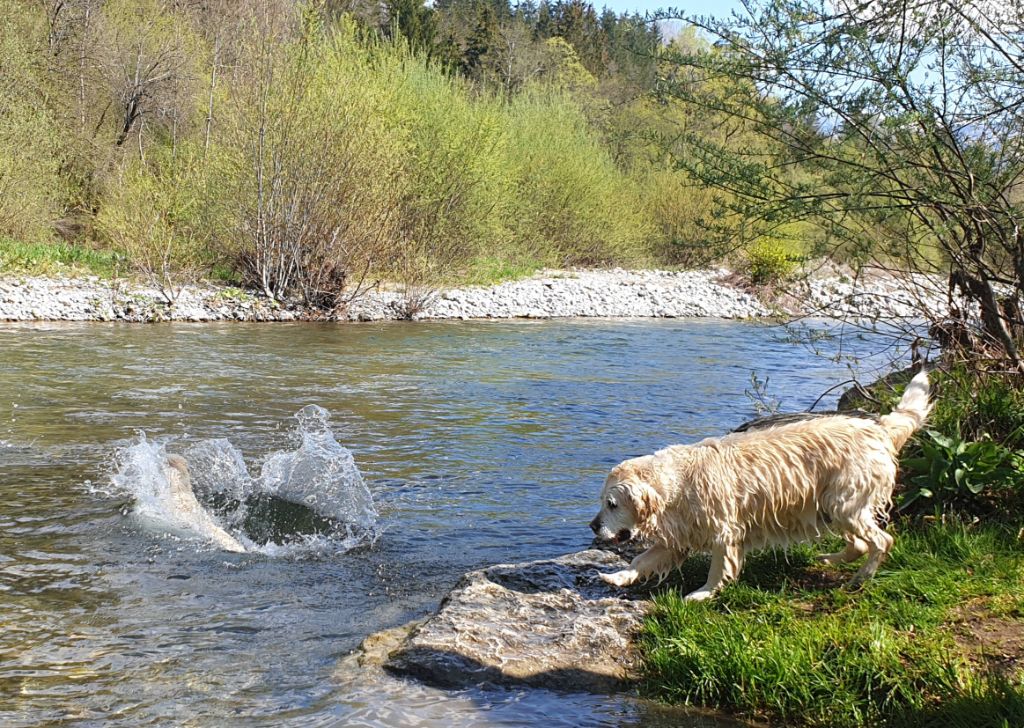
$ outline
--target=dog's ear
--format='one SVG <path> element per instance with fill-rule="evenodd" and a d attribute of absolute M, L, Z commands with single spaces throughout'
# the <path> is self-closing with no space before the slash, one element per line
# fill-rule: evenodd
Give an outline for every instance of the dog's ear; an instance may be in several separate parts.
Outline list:
<path fill-rule="evenodd" d="M 660 513 L 664 507 L 664 498 L 646 480 L 638 478 L 633 480 L 630 486 L 630 496 L 637 515 L 638 522 L 643 522 Z"/>

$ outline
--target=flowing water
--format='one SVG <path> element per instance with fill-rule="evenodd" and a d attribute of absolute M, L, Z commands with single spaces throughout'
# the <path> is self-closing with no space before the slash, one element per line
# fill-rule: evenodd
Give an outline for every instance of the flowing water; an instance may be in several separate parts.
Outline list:
<path fill-rule="evenodd" d="M 488 564 L 551 557 L 586 547 L 603 475 L 614 462 L 670 444 L 721 433 L 751 416 L 750 371 L 771 375 L 771 390 L 789 411 L 805 408 L 828 386 L 846 378 L 844 370 L 760 324 L 703 320 L 670 322 L 508 322 L 354 325 L 3 325 L 0 339 L 0 725 L 99 724 L 458 726 L 463 725 L 713 725 L 718 721 L 621 697 L 559 695 L 540 690 L 435 690 L 399 680 L 365 679 L 342 659 L 368 634 L 428 614 L 463 572 Z M 197 495 L 244 545 L 246 553 L 222 552 L 168 517 L 162 463 L 168 451 L 187 455 Z"/>

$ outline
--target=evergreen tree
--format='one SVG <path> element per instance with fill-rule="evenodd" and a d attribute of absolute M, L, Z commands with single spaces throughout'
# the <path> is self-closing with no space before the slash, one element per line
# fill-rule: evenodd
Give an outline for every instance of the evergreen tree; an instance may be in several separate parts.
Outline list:
<path fill-rule="evenodd" d="M 474 27 L 468 38 L 462 61 L 462 71 L 469 77 L 479 79 L 483 77 L 485 70 L 486 57 L 498 44 L 498 25 L 493 5 L 487 1 L 482 0 L 476 3 L 476 17 Z"/>
<path fill-rule="evenodd" d="M 423 0 L 387 0 L 387 15 L 389 26 L 387 31 L 390 36 L 400 36 L 406 39 L 413 51 L 423 53 L 430 57 L 434 55 L 435 47 L 436 24 L 433 10 L 425 5 Z"/>

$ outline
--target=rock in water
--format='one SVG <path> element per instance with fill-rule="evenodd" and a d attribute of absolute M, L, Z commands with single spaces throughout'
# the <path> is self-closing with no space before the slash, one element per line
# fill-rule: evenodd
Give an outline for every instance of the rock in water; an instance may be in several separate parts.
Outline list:
<path fill-rule="evenodd" d="M 522 683 L 551 689 L 603 693 L 625 688 L 635 679 L 639 660 L 631 644 L 651 603 L 614 592 L 598 578 L 597 572 L 622 569 L 627 563 L 618 555 L 604 550 L 588 550 L 551 560 L 494 566 L 466 574 L 442 603 L 437 613 L 412 632 L 384 665 L 390 672 L 411 676 L 440 687 L 464 687 L 481 683 L 502 684 Z"/>

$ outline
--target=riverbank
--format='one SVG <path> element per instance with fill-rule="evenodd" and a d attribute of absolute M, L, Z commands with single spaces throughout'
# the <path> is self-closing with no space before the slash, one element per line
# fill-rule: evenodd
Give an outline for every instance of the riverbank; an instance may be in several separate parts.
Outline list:
<path fill-rule="evenodd" d="M 570 692 L 634 693 L 688 710 L 764 724 L 849 727 L 942 725 L 1003 726 L 1024 724 L 1024 551 L 1017 526 L 971 523 L 952 519 L 939 523 L 902 521 L 892 528 L 897 544 L 883 572 L 855 593 L 843 588 L 855 566 L 822 566 L 814 556 L 839 544 L 819 544 L 753 554 L 739 582 L 728 586 L 713 602 L 687 603 L 682 598 L 708 571 L 707 557 L 691 558 L 666 585 L 643 584 L 627 590 L 613 590 L 595 576 L 626 564 L 619 555 L 603 551 L 585 551 L 550 560 L 493 566 L 464 575 L 431 617 L 402 629 L 371 635 L 350 658 L 363 669 L 379 665 L 392 674 L 447 688 L 526 685 Z"/>
<path fill-rule="evenodd" d="M 487 286 L 472 286 L 411 294 L 382 285 L 370 290 L 332 317 L 292 302 L 283 304 L 238 288 L 205 284 L 186 286 L 170 306 L 156 288 L 124 279 L 15 277 L 0 278 L 0 321 L 115 321 L 138 322 L 179 321 L 247 321 L 346 320 L 352 321 L 544 318 L 671 318 L 710 317 L 750 319 L 787 315 L 841 314 L 855 318 L 909 318 L 924 307 L 937 312 L 945 307 L 941 283 L 922 277 L 912 295 L 902 280 L 881 272 L 855 279 L 839 274 L 818 275 L 785 288 L 754 290 L 741 277 L 725 269 L 690 271 L 633 271 L 615 270 L 544 271 L 528 279 Z"/>
<path fill-rule="evenodd" d="M 782 725 L 841 726 L 1024 726 L 1024 548 L 1018 524 L 970 523 L 951 518 L 941 522 L 899 522 L 891 528 L 896 545 L 882 572 L 855 593 L 842 588 L 854 568 L 817 565 L 814 556 L 821 547 L 755 554 L 738 583 L 728 586 L 715 601 L 697 604 L 682 601 L 682 588 L 673 585 L 657 596 L 639 645 L 645 661 L 642 693 L 667 702 L 709 707 Z M 681 571 L 684 584 L 697 584 L 707 570 L 707 559 L 691 559 Z"/>

